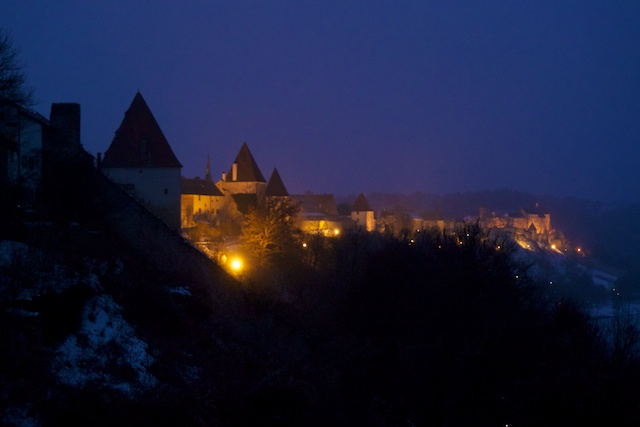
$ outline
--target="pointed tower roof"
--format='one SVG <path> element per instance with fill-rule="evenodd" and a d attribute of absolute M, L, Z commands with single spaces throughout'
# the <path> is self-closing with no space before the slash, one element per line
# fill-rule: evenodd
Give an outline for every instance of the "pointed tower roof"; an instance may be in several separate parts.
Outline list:
<path fill-rule="evenodd" d="M 176 157 L 149 108 L 139 91 L 135 96 L 120 125 L 111 144 L 105 153 L 100 167 L 107 168 L 135 168 L 139 167 L 166 168 L 181 168 L 182 166 Z"/>
<path fill-rule="evenodd" d="M 237 176 L 236 181 L 245 182 L 266 182 L 266 181 L 259 168 L 245 141 L 242 146 L 234 162 L 237 164 Z M 230 169 L 227 175 L 226 181 L 232 181 L 232 169 Z"/>
<path fill-rule="evenodd" d="M 207 160 L 205 172 L 205 180 L 213 181 L 212 178 L 211 174 L 210 161 L 210 157 L 208 153 L 207 158 Z"/>
<path fill-rule="evenodd" d="M 352 212 L 356 212 L 373 211 L 373 210 L 366 199 L 363 193 L 360 193 L 356 199 L 353 206 L 351 210 Z"/>
<path fill-rule="evenodd" d="M 290 196 L 276 168 L 274 170 L 267 184 L 265 191 L 265 196 Z"/>

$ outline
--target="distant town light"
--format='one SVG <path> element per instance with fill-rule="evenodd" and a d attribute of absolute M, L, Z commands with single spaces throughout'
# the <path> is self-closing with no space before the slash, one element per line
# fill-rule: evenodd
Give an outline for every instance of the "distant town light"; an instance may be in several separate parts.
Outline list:
<path fill-rule="evenodd" d="M 307 248 L 307 243 L 305 242 L 303 242 L 302 245 L 303 248 Z"/>
<path fill-rule="evenodd" d="M 335 230 L 334 228 L 334 235 L 336 236 L 340 234 L 340 230 L 336 228 Z"/>

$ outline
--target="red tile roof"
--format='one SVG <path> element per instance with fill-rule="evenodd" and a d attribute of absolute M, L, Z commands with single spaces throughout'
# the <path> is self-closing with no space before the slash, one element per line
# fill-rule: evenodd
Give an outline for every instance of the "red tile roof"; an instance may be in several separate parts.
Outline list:
<path fill-rule="evenodd" d="M 182 168 L 149 108 L 139 91 L 134 98 L 121 123 L 108 150 L 105 152 L 101 167 L 106 168 Z"/>

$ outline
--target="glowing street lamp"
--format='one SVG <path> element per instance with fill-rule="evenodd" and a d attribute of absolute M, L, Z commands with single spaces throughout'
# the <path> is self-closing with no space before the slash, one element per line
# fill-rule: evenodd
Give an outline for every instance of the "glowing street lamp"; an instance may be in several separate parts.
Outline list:
<path fill-rule="evenodd" d="M 235 258 L 231 260 L 230 265 L 232 271 L 236 273 L 238 273 L 242 270 L 243 266 L 242 260 L 239 259 L 239 258 Z"/>

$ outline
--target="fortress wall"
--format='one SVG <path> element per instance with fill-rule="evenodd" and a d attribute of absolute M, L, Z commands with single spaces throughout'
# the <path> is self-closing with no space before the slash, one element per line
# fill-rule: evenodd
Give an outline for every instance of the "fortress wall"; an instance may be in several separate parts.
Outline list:
<path fill-rule="evenodd" d="M 550 216 L 551 215 L 547 214 L 543 216 L 545 217 L 541 217 L 537 215 L 531 215 L 531 221 L 537 229 L 538 234 L 546 233 L 551 231 L 550 220 Z"/>
<path fill-rule="evenodd" d="M 190 287 L 214 298 L 230 297 L 239 284 L 222 268 L 193 246 L 173 229 L 140 204 L 135 199 L 97 170 L 91 169 L 91 181 L 93 185 L 92 206 L 108 230 L 130 245 L 151 266 L 158 271 L 168 275 L 176 285 Z M 224 298 L 224 305 L 230 303 L 230 298 Z"/>

